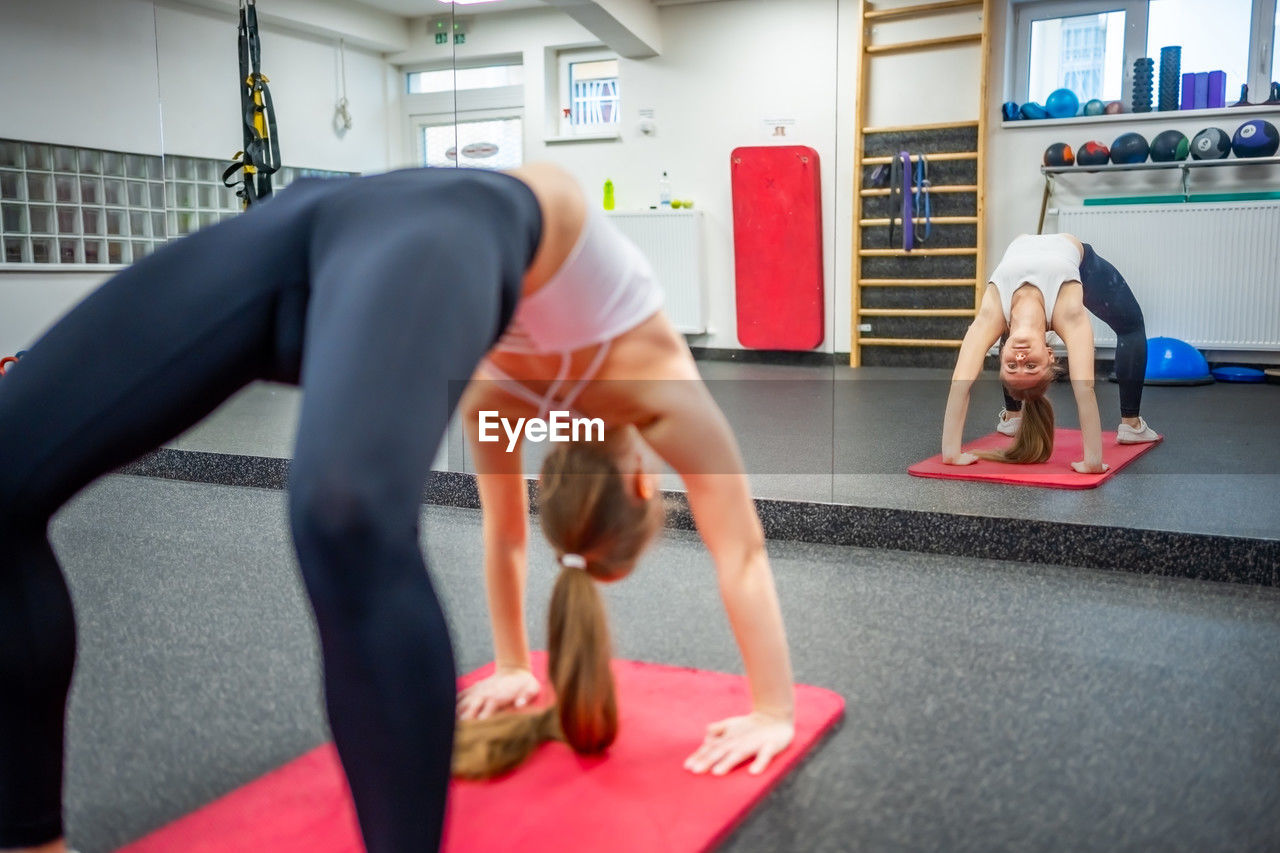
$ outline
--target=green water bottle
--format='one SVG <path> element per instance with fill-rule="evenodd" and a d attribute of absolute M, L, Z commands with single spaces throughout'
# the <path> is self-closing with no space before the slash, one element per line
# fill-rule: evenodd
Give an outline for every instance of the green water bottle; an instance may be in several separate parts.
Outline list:
<path fill-rule="evenodd" d="M 612 211 L 615 207 L 614 186 L 611 180 L 607 179 L 604 183 L 603 196 L 603 209 L 607 211 Z"/>

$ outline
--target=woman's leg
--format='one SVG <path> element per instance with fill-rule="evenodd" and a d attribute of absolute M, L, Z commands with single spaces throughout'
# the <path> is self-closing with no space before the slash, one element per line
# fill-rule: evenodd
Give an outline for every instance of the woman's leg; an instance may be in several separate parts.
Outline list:
<path fill-rule="evenodd" d="M 326 703 L 331 730 L 351 788 L 365 844 L 372 853 L 430 850 L 440 844 L 450 767 L 456 693 L 454 662 L 446 622 L 428 575 L 419 542 L 421 495 L 431 462 L 465 382 L 506 322 L 531 252 L 512 227 L 462 207 L 424 204 L 380 189 L 327 212 L 313 239 L 313 290 L 303 367 L 304 394 L 290 479 L 290 517 L 304 583 L 312 601 L 322 647 Z"/>
<path fill-rule="evenodd" d="M 297 281 L 306 257 L 295 212 L 302 197 L 285 194 L 255 212 L 180 240 L 115 276 L 62 319 L 0 381 L 0 848 L 37 846 L 62 835 L 61 795 L 65 703 L 75 658 L 75 627 L 70 597 L 45 533 L 50 517 L 67 499 L 98 476 L 150 450 L 199 420 L 237 388 L 274 368 L 278 294 Z"/>
<path fill-rule="evenodd" d="M 1147 356 L 1147 340 L 1142 312 L 1127 282 L 1115 267 L 1097 254 L 1090 245 L 1085 244 L 1080 270 L 1084 304 L 1087 309 L 1110 327 L 1116 334 L 1115 371 L 1119 386 L 1122 418 L 1136 422 L 1140 411 Z"/>

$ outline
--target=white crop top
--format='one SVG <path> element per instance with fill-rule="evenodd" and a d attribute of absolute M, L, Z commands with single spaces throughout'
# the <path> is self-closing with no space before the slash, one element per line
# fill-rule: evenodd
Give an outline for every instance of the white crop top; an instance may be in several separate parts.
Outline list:
<path fill-rule="evenodd" d="M 1010 319 L 1011 304 L 1014 292 L 1025 284 L 1031 284 L 1040 290 L 1044 298 L 1046 325 L 1051 323 L 1058 293 L 1063 283 L 1080 279 L 1081 252 L 1072 240 L 1063 234 L 1034 235 L 1023 234 L 1013 240 L 988 281 L 997 288 L 1006 322 Z"/>
<path fill-rule="evenodd" d="M 602 365 L 612 339 L 643 323 L 663 306 L 663 293 L 648 261 L 640 250 L 599 211 L 589 209 L 581 235 L 560 267 L 540 289 L 519 300 L 509 325 L 493 349 L 498 351 L 537 355 L 559 353 L 562 359 L 558 375 L 545 394 L 538 394 L 503 372 L 486 358 L 482 364 L 482 377 L 498 382 L 505 390 L 538 406 L 540 417 L 553 408 L 568 409 Z M 573 352 L 595 344 L 600 346 L 592 361 L 571 389 L 564 391 Z"/>

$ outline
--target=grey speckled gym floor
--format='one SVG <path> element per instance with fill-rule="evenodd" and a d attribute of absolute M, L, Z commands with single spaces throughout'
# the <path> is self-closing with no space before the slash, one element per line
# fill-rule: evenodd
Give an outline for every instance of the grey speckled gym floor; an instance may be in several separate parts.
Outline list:
<path fill-rule="evenodd" d="M 725 847 L 733 851 L 921 850 L 1276 849 L 1280 836 L 1280 590 L 1055 567 L 788 543 L 769 544 L 787 620 L 797 679 L 838 690 L 848 701 L 845 723 L 753 813 Z M 286 540 L 282 492 L 110 476 L 84 492 L 56 518 L 52 530 L 78 609 L 81 650 L 71 704 L 67 794 L 71 841 L 85 853 L 110 850 L 298 755 L 327 737 L 320 709 L 313 632 Z M 619 655 L 733 672 L 740 664 L 718 602 L 709 559 L 694 536 L 670 531 L 634 578 L 608 589 Z M 489 646 L 481 580 L 479 517 L 474 511 L 427 506 L 423 532 L 464 671 L 486 662 Z M 550 579 L 549 555 L 539 541 L 533 551 L 530 593 L 534 645 L 542 644 L 541 621 Z"/>

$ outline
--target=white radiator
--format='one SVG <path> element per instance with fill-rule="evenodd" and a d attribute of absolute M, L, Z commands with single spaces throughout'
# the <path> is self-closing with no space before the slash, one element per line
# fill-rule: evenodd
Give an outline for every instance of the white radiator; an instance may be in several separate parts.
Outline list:
<path fill-rule="evenodd" d="M 704 281 L 701 243 L 702 211 L 654 211 L 612 212 L 607 214 L 612 222 L 640 248 L 652 265 L 665 296 L 665 310 L 676 330 L 687 334 L 701 334 L 707 331 L 707 295 Z"/>
<path fill-rule="evenodd" d="M 1076 235 L 1117 267 L 1130 285 L 1142 309 L 1148 337 L 1165 336 L 1179 338 L 1205 350 L 1280 350 L 1280 201 L 1084 207 L 1059 209 L 1058 231 Z M 1115 338 L 1109 328 L 1094 319 L 1097 345 L 1114 346 Z"/>

